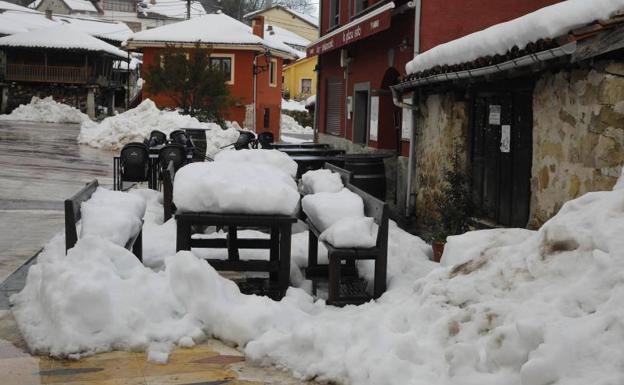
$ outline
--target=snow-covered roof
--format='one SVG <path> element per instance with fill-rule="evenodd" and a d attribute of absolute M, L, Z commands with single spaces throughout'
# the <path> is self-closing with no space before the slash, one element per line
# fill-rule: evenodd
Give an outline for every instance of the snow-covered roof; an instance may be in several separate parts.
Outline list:
<path fill-rule="evenodd" d="M 30 10 L 28 12 L 16 11 L 7 11 L 0 13 L 0 35 L 10 35 L 18 33 L 26 32 L 43 28 L 49 28 L 58 25 L 57 22 L 47 19 L 43 13 Z"/>
<path fill-rule="evenodd" d="M 281 45 L 283 50 L 291 53 L 300 59 L 306 57 L 305 47 L 310 44 L 310 41 L 288 30 L 272 25 L 265 25 L 264 39 L 266 40 L 274 46 Z M 303 48 L 298 50 L 297 46 Z"/>
<path fill-rule="evenodd" d="M 87 0 L 62 0 L 71 10 L 83 12 L 98 12 L 97 8 L 93 5 L 93 3 Z"/>
<path fill-rule="evenodd" d="M 268 47 L 292 55 L 291 50 L 284 47 L 283 43 L 263 39 L 253 34 L 251 27 L 223 13 L 215 13 L 188 20 L 134 33 L 128 40 L 128 45 L 139 47 L 147 43 L 180 43 L 193 44 L 197 43 L 223 45 L 255 45 Z"/>
<path fill-rule="evenodd" d="M 435 47 L 417 56 L 405 66 L 408 74 L 412 74 L 427 70 L 437 66 L 452 65 L 470 62 L 485 56 L 496 55 L 502 55 L 514 47 L 522 49 L 528 44 L 543 39 L 551 39 L 565 34 L 571 30 L 596 20 L 609 18 L 616 12 L 624 7 L 624 0 L 567 0 L 541 9 L 511 21 L 495 25 L 486 29 Z"/>
<path fill-rule="evenodd" d="M 24 11 L 28 11 L 32 12 L 31 10 L 26 7 L 21 6 L 16 4 L 5 1 L 0 0 L 0 10 L 9 10 Z"/>
<path fill-rule="evenodd" d="M 118 21 L 117 22 L 107 21 L 81 17 L 67 17 L 58 15 L 60 16 L 54 16 L 54 19 L 67 24 L 73 28 L 99 38 L 122 42 L 129 38 L 133 32 L 125 23 Z"/>
<path fill-rule="evenodd" d="M 243 18 L 248 19 L 256 15 L 261 14 L 271 9 L 281 9 L 306 22 L 314 27 L 318 28 L 319 22 L 317 17 L 300 12 L 281 5 L 276 5 L 272 7 L 267 9 L 262 9 L 245 14 Z"/>
<path fill-rule="evenodd" d="M 156 14 L 171 18 L 185 19 L 187 15 L 187 2 L 183 0 L 155 0 L 154 5 L 148 0 L 142 0 L 139 4 L 139 12 L 145 15 L 150 14 Z M 207 14 L 207 13 L 202 5 L 199 1 L 191 1 L 191 18 L 203 16 Z"/>
<path fill-rule="evenodd" d="M 101 40 L 68 26 L 62 25 L 49 28 L 39 29 L 33 31 L 23 32 L 0 38 L 0 46 L 11 47 L 45 48 L 60 49 L 73 49 L 102 52 L 125 58 L 127 57 L 127 53 Z"/>

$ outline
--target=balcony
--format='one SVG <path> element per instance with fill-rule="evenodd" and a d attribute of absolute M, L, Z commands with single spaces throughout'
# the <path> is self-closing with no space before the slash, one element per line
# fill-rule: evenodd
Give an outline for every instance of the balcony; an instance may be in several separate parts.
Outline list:
<path fill-rule="evenodd" d="M 86 84 L 90 76 L 90 69 L 85 67 L 63 66 L 30 65 L 26 64 L 8 64 L 6 72 L 6 80 L 11 81 L 43 82 L 56 83 L 79 84 Z"/>

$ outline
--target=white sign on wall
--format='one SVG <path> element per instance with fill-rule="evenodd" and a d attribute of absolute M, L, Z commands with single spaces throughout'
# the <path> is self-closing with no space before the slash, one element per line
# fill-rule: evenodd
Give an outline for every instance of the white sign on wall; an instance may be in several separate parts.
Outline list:
<path fill-rule="evenodd" d="M 489 108 L 489 124 L 492 125 L 500 125 L 501 123 L 501 105 L 490 105 Z"/>
<path fill-rule="evenodd" d="M 509 125 L 503 125 L 501 128 L 501 138 L 500 151 L 504 153 L 508 153 L 510 152 L 511 144 L 511 126 Z"/>
<path fill-rule="evenodd" d="M 370 103 L 370 124 L 369 139 L 372 141 L 378 141 L 379 112 L 379 96 L 372 96 Z"/>
<path fill-rule="evenodd" d="M 411 136 L 411 131 L 413 126 L 412 111 L 411 109 L 403 108 L 402 111 L 402 119 L 401 140 L 410 140 Z M 411 104 L 412 101 L 411 98 L 406 98 L 402 101 L 407 104 Z"/>

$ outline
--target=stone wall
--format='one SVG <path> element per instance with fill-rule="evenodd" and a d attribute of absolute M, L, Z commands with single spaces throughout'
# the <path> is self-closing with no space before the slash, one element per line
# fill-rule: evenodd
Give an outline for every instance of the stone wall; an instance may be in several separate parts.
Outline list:
<path fill-rule="evenodd" d="M 594 69 L 580 69 L 544 74 L 537 83 L 533 99 L 533 156 L 531 190 L 531 215 L 528 227 L 538 227 L 555 214 L 564 203 L 589 191 L 608 190 L 615 184 L 624 160 L 624 63 L 603 62 L 594 64 Z"/>
<path fill-rule="evenodd" d="M 436 196 L 439 192 L 445 172 L 450 166 L 451 155 L 456 147 L 463 153 L 464 163 L 468 168 L 468 159 L 469 149 L 467 144 L 469 121 L 469 105 L 467 101 L 461 100 L 453 93 L 426 96 L 419 104 L 419 110 L 416 123 L 415 171 L 415 177 L 413 181 L 413 190 L 415 194 L 415 219 L 419 225 L 426 225 L 437 217 L 434 201 Z"/>

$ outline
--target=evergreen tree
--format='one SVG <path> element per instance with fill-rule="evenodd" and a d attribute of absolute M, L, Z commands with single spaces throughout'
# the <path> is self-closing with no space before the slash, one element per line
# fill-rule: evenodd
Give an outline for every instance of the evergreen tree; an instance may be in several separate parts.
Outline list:
<path fill-rule="evenodd" d="M 190 50 L 177 48 L 170 46 L 166 47 L 159 61 L 147 69 L 145 76 L 147 91 L 152 94 L 163 94 L 172 99 L 183 112 L 202 120 L 222 122 L 223 118 L 222 113 L 232 102 L 224 74 L 219 70 L 213 67 L 210 62 L 210 49 L 201 48 L 198 43 L 195 48 Z"/>

